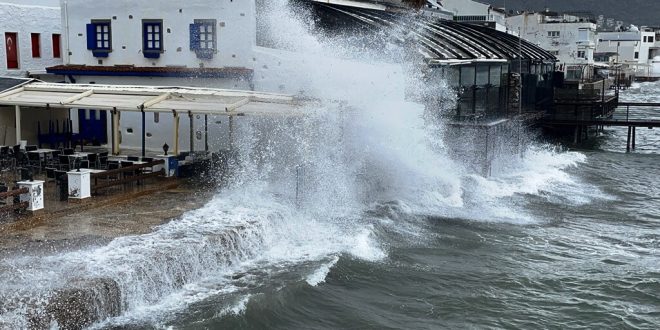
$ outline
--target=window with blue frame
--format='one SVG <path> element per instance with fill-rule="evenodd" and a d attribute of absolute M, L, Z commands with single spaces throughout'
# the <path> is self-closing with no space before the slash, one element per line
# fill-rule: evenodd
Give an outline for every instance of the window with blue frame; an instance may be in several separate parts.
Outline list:
<path fill-rule="evenodd" d="M 201 19 L 199 20 L 195 20 L 193 24 L 190 25 L 190 49 L 196 52 L 198 57 L 208 59 L 212 58 L 217 48 L 217 37 L 216 20 L 212 19 Z"/>
<path fill-rule="evenodd" d="M 143 51 L 144 57 L 149 58 L 159 58 L 163 50 L 163 24 L 162 20 L 143 20 Z"/>
<path fill-rule="evenodd" d="M 87 24 L 87 48 L 92 51 L 95 57 L 107 57 L 112 50 L 111 20 L 94 20 L 91 24 Z"/>

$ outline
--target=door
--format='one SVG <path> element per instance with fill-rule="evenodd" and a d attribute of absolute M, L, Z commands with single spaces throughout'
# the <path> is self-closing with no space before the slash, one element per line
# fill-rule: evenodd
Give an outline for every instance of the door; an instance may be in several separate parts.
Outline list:
<path fill-rule="evenodd" d="M 7 59 L 7 69 L 19 69 L 18 52 L 18 48 L 17 33 L 11 33 L 7 32 L 9 33 L 5 33 L 5 39 Z"/>
<path fill-rule="evenodd" d="M 103 144 L 107 143 L 107 112 L 102 110 L 79 109 L 78 117 L 79 121 L 79 129 L 80 139 L 95 145 Z"/>

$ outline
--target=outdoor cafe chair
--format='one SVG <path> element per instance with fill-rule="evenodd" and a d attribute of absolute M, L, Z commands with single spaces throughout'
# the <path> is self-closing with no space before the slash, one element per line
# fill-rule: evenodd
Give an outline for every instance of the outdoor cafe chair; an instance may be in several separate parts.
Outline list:
<path fill-rule="evenodd" d="M 59 169 L 62 170 L 69 170 L 70 168 L 70 160 L 68 156 L 66 155 L 60 155 L 58 156 L 59 160 Z"/>
<path fill-rule="evenodd" d="M 28 166 L 32 168 L 33 168 L 36 173 L 40 173 L 41 171 L 42 166 L 41 157 L 38 153 L 27 153 L 28 161 Z"/>
<path fill-rule="evenodd" d="M 88 162 L 89 163 L 87 168 L 94 168 L 96 169 L 100 167 L 98 154 L 92 153 L 90 153 L 87 158 Z"/>
<path fill-rule="evenodd" d="M 46 173 L 46 182 L 54 182 L 56 178 L 55 172 L 57 171 L 56 168 L 45 167 Z"/>

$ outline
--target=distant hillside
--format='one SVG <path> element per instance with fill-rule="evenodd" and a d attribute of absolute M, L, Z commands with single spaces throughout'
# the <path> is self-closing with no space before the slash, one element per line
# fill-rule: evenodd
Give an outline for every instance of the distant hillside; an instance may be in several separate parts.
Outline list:
<path fill-rule="evenodd" d="M 637 25 L 660 26 L 660 0 L 582 0 L 578 1 L 574 0 L 478 0 L 478 1 L 491 4 L 497 7 L 503 7 L 505 2 L 507 9 L 520 10 L 542 10 L 547 7 L 555 11 L 589 11 L 597 16 L 601 14 L 618 20 Z"/>

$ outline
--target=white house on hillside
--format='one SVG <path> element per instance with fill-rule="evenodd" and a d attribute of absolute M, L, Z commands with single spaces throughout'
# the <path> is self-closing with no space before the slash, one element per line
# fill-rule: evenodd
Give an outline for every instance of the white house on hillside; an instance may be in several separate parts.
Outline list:
<path fill-rule="evenodd" d="M 521 37 L 553 53 L 558 59 L 558 71 L 566 72 L 566 80 L 577 80 L 585 78 L 589 78 L 593 75 L 594 53 L 596 42 L 595 32 L 597 27 L 595 23 L 583 18 L 570 15 L 548 12 L 536 13 L 525 13 L 507 18 L 507 26 L 511 30 L 520 32 Z"/>
<path fill-rule="evenodd" d="M 506 24 L 506 14 L 504 10 L 491 5 L 472 0 L 442 0 L 441 3 L 443 5 L 444 9 L 452 13 L 454 21 L 471 22 L 485 24 L 500 31 L 507 31 Z"/>
<path fill-rule="evenodd" d="M 45 77 L 45 68 L 62 63 L 61 32 L 59 1 L 55 0 L 1 0 L 0 5 L 0 61 L 0 76 L 25 77 L 31 76 L 49 80 L 61 80 L 61 77 Z"/>
<path fill-rule="evenodd" d="M 618 32 L 601 32 L 597 34 L 598 44 L 596 52 L 613 63 L 618 63 L 623 65 L 630 69 L 638 79 L 647 80 L 653 80 L 660 79 L 660 29 L 656 29 L 644 27 L 640 29 L 634 29 L 630 31 Z"/>

